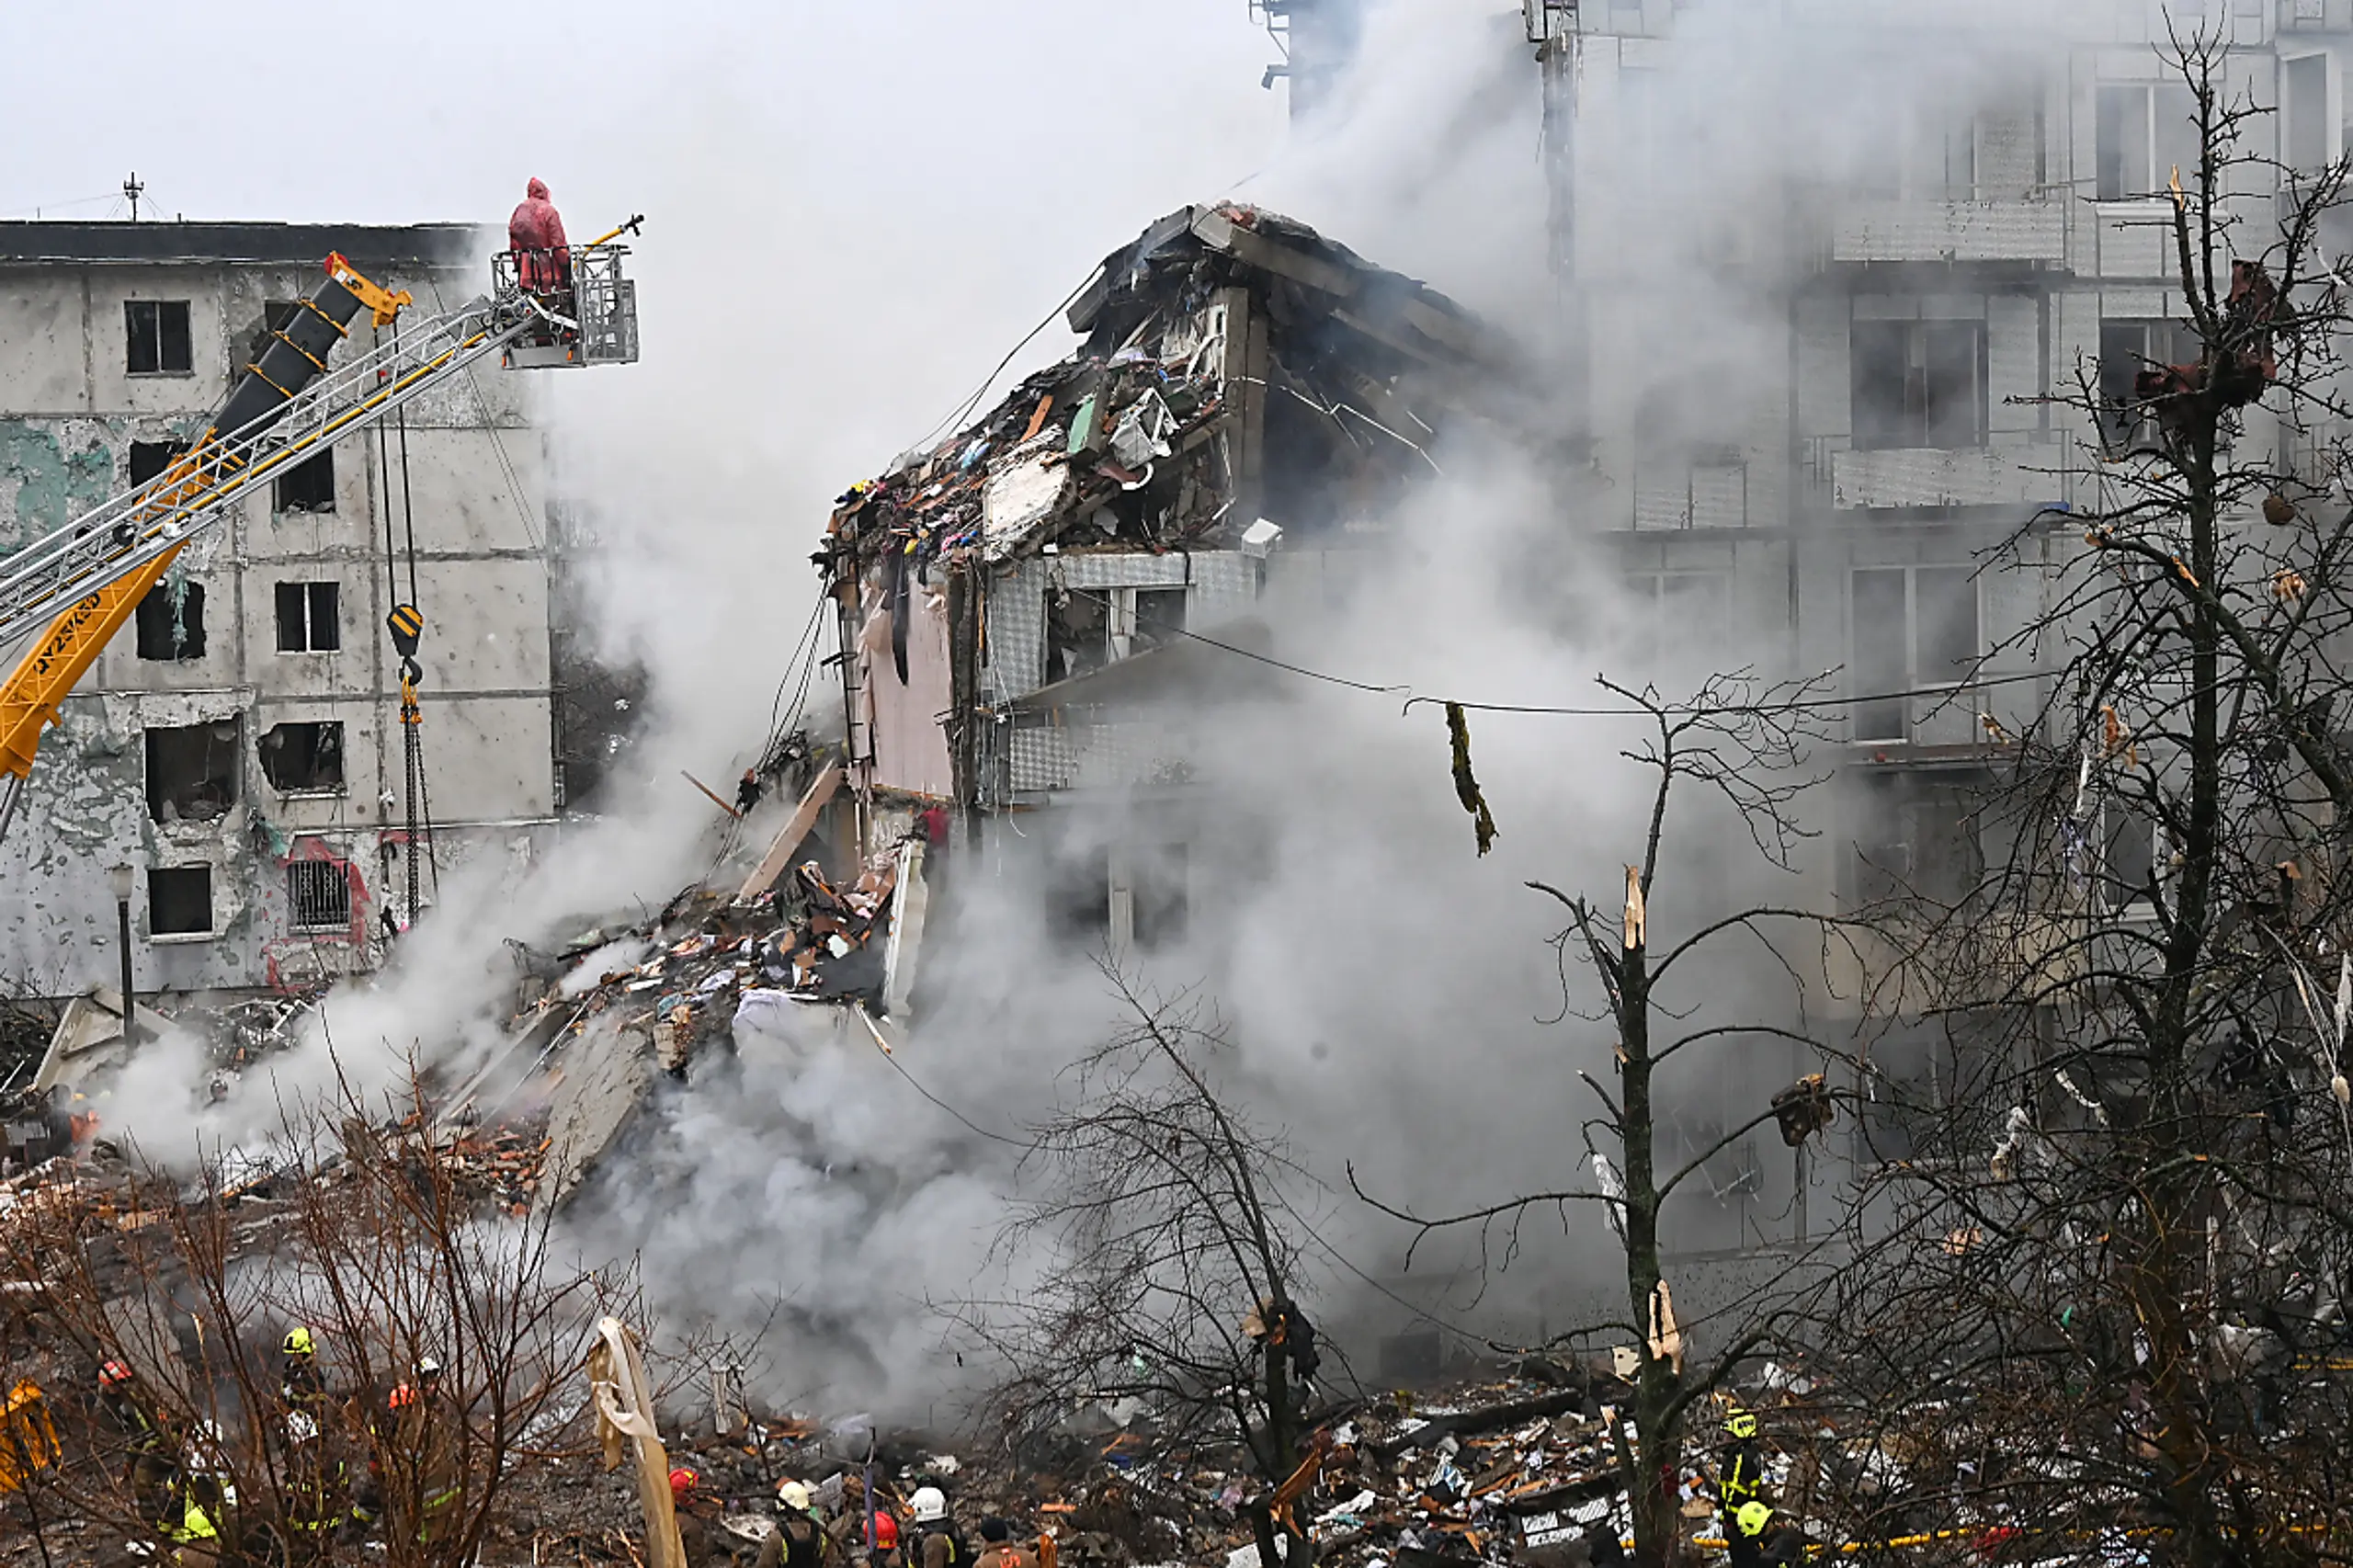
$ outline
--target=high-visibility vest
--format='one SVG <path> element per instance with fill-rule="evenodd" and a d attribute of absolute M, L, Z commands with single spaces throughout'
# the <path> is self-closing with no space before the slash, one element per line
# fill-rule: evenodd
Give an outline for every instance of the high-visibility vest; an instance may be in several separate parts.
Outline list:
<path fill-rule="evenodd" d="M 185 1502 L 181 1525 L 170 1531 L 173 1540 L 179 1542 L 215 1538 L 218 1532 L 205 1510 L 192 1499 Z"/>

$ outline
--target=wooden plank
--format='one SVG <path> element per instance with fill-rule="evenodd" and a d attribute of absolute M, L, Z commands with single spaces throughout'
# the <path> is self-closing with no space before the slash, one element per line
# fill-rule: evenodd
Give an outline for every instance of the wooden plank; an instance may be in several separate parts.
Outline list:
<path fill-rule="evenodd" d="M 838 763 L 829 764 L 811 785 L 790 819 L 772 842 L 764 858 L 736 895 L 736 903 L 749 903 L 765 894 L 785 869 L 791 858 L 815 824 L 819 814 L 839 788 L 843 778 Z"/>

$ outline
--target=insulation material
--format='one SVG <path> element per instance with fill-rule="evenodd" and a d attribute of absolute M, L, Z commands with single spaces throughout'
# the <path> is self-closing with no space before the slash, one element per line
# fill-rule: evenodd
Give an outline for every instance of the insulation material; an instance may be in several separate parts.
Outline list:
<path fill-rule="evenodd" d="M 607 1317 L 599 1324 L 597 1343 L 589 1351 L 587 1369 L 597 1415 L 597 1427 L 606 1471 L 616 1469 L 628 1459 L 634 1459 L 641 1504 L 646 1523 L 647 1568 L 688 1568 L 668 1482 L 669 1463 L 654 1413 L 652 1390 L 633 1333 L 618 1319 Z"/>
<path fill-rule="evenodd" d="M 874 760 L 871 781 L 874 787 L 938 799 L 952 798 L 953 772 L 942 716 L 951 708 L 949 642 L 945 592 L 912 585 L 905 630 L 907 676 L 903 684 L 895 668 L 892 619 L 886 608 L 870 617 L 860 636 L 861 689 Z"/>

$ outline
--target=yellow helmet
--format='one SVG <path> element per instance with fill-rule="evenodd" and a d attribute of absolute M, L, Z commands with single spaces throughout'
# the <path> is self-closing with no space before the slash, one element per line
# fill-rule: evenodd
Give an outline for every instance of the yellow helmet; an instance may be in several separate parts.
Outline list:
<path fill-rule="evenodd" d="M 1751 1412 L 1740 1407 L 1734 1407 L 1727 1413 L 1722 1424 L 1723 1430 L 1733 1438 L 1744 1440 L 1756 1437 L 1758 1431 L 1758 1425 L 1756 1415 Z"/>
<path fill-rule="evenodd" d="M 1760 1501 L 1753 1501 L 1740 1506 L 1734 1517 L 1736 1526 L 1741 1535 L 1752 1539 L 1761 1537 L 1769 1524 L 1773 1511 L 1769 1506 Z"/>
<path fill-rule="evenodd" d="M 285 1355 L 298 1357 L 309 1357 L 314 1353 L 314 1341 L 311 1331 L 307 1326 L 296 1325 L 285 1335 L 282 1344 L 282 1350 Z"/>

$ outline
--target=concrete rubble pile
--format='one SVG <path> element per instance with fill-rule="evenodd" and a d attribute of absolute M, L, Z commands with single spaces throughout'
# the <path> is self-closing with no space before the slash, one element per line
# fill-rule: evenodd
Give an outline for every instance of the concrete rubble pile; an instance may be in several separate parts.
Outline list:
<path fill-rule="evenodd" d="M 1316 1543 L 1318 1561 L 1364 1568 L 1449 1562 L 1561 1565 L 1581 1560 L 1586 1538 L 1628 1529 L 1624 1491 L 1611 1445 L 1612 1400 L 1631 1392 L 1608 1375 L 1540 1358 L 1522 1368 L 1533 1376 L 1347 1402 L 1309 1447 L 1321 1460 L 1313 1483 L 1290 1506 Z M 1010 1520 L 1017 1537 L 1052 1535 L 1060 1562 L 1118 1565 L 1186 1562 L 1254 1568 L 1251 1509 L 1267 1499 L 1233 1447 L 1160 1435 L 1150 1413 L 1133 1403 L 1080 1412 L 1057 1434 L 1029 1441 L 1017 1455 L 939 1453 L 915 1437 L 881 1435 L 872 1469 L 879 1503 L 896 1506 L 919 1485 L 948 1492 L 965 1534 L 990 1515 Z M 756 1537 L 774 1480 L 788 1476 L 809 1483 L 822 1502 L 858 1497 L 868 1471 L 866 1417 L 830 1424 L 806 1417 L 753 1418 L 734 1437 L 681 1440 L 677 1449 Z"/>

